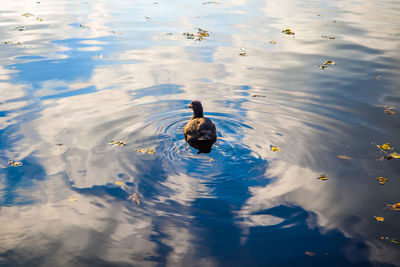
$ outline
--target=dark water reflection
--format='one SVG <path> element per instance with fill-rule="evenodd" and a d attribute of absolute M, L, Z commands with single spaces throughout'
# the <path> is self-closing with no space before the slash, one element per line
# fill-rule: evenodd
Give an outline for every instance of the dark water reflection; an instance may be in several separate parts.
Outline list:
<path fill-rule="evenodd" d="M 266 266 L 399 266 L 400 246 L 389 239 L 400 239 L 399 212 L 384 208 L 386 203 L 400 203 L 399 160 L 379 161 L 380 153 L 372 142 L 400 147 L 399 115 L 386 115 L 380 105 L 400 106 L 399 54 L 400 10 L 397 2 L 337 1 L 223 1 L 215 3 L 164 1 L 151 2 L 103 1 L 8 2 L 0 8 L 0 42 L 0 58 L 0 144 L 1 148 L 0 193 L 0 266 L 133 266 L 238 266 L 249 265 Z M 209 154 L 199 154 L 184 141 L 183 128 L 192 115 L 187 106 L 193 98 L 203 102 L 205 113 L 218 127 L 218 140 Z M 210 35 L 201 41 L 185 38 L 184 32 L 196 34 L 198 28 L 208 30 Z M 389 182 L 382 186 L 374 179 L 380 176 L 389 178 Z M 337 63 L 324 69 L 318 68 L 328 59 Z M 126 142 L 125 146 L 110 146 L 112 139 Z M 8 164 L 9 159 L 24 163 L 20 168 Z M 288 28 L 295 32 L 294 36 L 284 35 L 281 31 Z M 279 146 L 280 152 L 271 152 L 270 145 Z M 328 176 L 328 181 L 316 180 L 323 173 Z M 384 216 L 385 222 L 377 222 L 373 216 Z M 339 159 L 338 155 L 349 156 L 351 160 Z M 21 15 L 28 12 L 35 15 L 27 18 Z M 17 26 L 25 26 L 26 30 L 18 31 Z M 135 193 L 140 202 L 130 198 Z M 154 154 L 145 152 L 154 147 Z M 320 36 L 335 36 L 329 40 Z M 248 56 L 238 56 L 244 50 Z"/>

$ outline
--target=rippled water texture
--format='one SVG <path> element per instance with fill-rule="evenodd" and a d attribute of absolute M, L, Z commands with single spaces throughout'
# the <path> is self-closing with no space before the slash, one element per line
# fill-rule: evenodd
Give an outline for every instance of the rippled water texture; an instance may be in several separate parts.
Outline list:
<path fill-rule="evenodd" d="M 398 1 L 311 1 L 276 0 L 266 1 L 119 1 L 48 1 L 0 0 L 0 266 L 400 266 L 400 212 L 386 205 L 400 203 L 400 160 L 380 159 L 384 154 L 374 145 L 388 143 L 400 153 L 400 6 Z M 201 101 L 206 115 L 217 125 L 218 139 L 209 154 L 199 154 L 184 141 L 183 128 L 192 115 L 187 106 L 193 98 Z M 389 178 L 383 186 L 375 178 Z M 12 166 L 8 161 L 21 162 L 23 166 Z M 282 33 L 288 27 L 294 35 Z M 317 180 L 324 173 L 329 180 Z M 336 63 L 323 65 L 328 59 Z M 271 151 L 274 145 L 281 151 Z"/>

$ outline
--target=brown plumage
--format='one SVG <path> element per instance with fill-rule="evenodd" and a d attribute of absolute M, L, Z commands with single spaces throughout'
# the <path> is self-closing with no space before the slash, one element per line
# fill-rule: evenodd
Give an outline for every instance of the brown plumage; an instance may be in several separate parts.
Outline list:
<path fill-rule="evenodd" d="M 184 130 L 185 140 L 193 147 L 199 150 L 199 152 L 207 153 L 211 151 L 211 146 L 215 143 L 217 139 L 216 128 L 210 119 L 203 117 L 203 109 L 201 103 L 195 100 L 188 106 L 193 109 L 193 116 L 189 122 L 185 125 Z"/>

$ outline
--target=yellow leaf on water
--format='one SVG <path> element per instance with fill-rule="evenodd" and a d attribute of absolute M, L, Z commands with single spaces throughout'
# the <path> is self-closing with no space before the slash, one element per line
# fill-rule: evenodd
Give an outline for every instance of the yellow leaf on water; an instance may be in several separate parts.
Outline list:
<path fill-rule="evenodd" d="M 272 41 L 270 41 L 270 44 L 276 44 L 278 42 Z"/>
<path fill-rule="evenodd" d="M 210 158 L 209 161 L 212 162 L 216 159 L 213 158 Z"/>
<path fill-rule="evenodd" d="M 384 217 L 382 217 L 374 216 L 374 218 L 378 221 L 384 221 Z"/>
<path fill-rule="evenodd" d="M 276 147 L 277 146 L 270 145 L 270 150 L 274 152 L 276 152 L 280 151 L 280 148 Z"/>
<path fill-rule="evenodd" d="M 322 181 L 328 180 L 328 177 L 324 174 L 321 175 L 321 176 L 316 179 L 324 180 Z"/>
<path fill-rule="evenodd" d="M 78 198 L 76 197 L 72 197 L 68 199 L 70 202 L 74 202 L 78 200 Z"/>
<path fill-rule="evenodd" d="M 398 204 L 385 204 L 387 205 L 389 209 L 396 210 L 400 210 L 400 203 L 396 203 Z"/>
<path fill-rule="evenodd" d="M 322 65 L 334 65 L 337 63 L 331 60 L 326 60 L 328 61 L 324 61 L 326 62 Z"/>
<path fill-rule="evenodd" d="M 389 155 L 394 158 L 399 159 L 400 158 L 400 154 L 395 152 L 391 153 Z"/>
<path fill-rule="evenodd" d="M 242 52 L 238 54 L 242 56 L 247 56 L 247 53 L 243 52 Z"/>
<path fill-rule="evenodd" d="M 151 148 L 147 150 L 146 153 L 152 155 L 154 154 L 155 149 L 153 148 Z"/>
<path fill-rule="evenodd" d="M 140 201 L 138 195 L 135 193 L 128 197 L 128 201 L 129 200 L 135 199 L 138 206 L 140 205 Z"/>
<path fill-rule="evenodd" d="M 388 179 L 383 177 L 378 177 L 380 178 L 376 178 L 380 183 L 380 184 L 384 185 L 387 181 L 388 183 Z"/>
<path fill-rule="evenodd" d="M 21 16 L 23 16 L 27 18 L 35 15 L 32 14 L 30 13 L 26 13 Z"/>
<path fill-rule="evenodd" d="M 114 184 L 119 185 L 124 185 L 124 182 L 119 181 L 115 181 Z"/>
<path fill-rule="evenodd" d="M 389 150 L 387 149 L 392 149 L 392 148 L 389 143 L 386 143 L 382 145 L 377 145 L 379 148 Z"/>
<path fill-rule="evenodd" d="M 352 158 L 347 156 L 341 155 L 337 155 L 338 158 L 343 159 L 349 160 Z"/>

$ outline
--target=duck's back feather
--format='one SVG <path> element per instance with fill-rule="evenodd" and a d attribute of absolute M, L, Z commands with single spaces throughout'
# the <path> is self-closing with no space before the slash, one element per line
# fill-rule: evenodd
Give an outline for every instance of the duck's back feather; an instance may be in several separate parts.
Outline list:
<path fill-rule="evenodd" d="M 193 118 L 188 122 L 184 128 L 185 141 L 189 142 L 205 141 L 214 143 L 217 139 L 216 128 L 212 121 L 207 118 L 202 117 L 200 118 Z"/>

